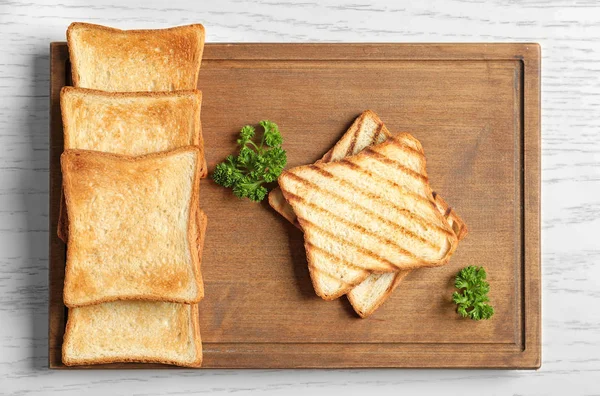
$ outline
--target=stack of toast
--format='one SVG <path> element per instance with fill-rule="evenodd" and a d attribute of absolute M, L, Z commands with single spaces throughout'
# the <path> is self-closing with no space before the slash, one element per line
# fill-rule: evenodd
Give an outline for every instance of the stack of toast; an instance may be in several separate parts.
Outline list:
<path fill-rule="evenodd" d="M 64 87 L 61 93 L 61 107 L 64 129 L 64 152 L 61 157 L 63 192 L 58 230 L 59 237 L 68 245 L 63 300 L 69 311 L 63 346 L 63 361 L 67 366 L 117 362 L 151 362 L 193 367 L 201 366 L 202 353 L 197 304 L 204 296 L 204 288 L 200 268 L 207 219 L 199 206 L 199 180 L 207 174 L 200 119 L 202 93 L 196 89 L 203 50 L 205 33 L 202 25 L 192 25 L 160 30 L 121 30 L 83 23 L 72 23 L 67 30 L 73 87 Z"/>
<path fill-rule="evenodd" d="M 316 163 L 284 171 L 278 180 L 280 188 L 274 189 L 269 195 L 269 203 L 279 213 L 303 231 L 310 275 L 316 294 L 326 300 L 333 300 L 345 294 L 359 316 L 365 318 L 374 312 L 389 296 L 411 270 L 423 267 L 441 266 L 448 262 L 458 243 L 467 233 L 467 227 L 463 221 L 429 185 L 426 169 L 424 152 L 420 142 L 408 133 L 402 133 L 392 136 L 378 116 L 368 109 L 360 115 L 336 145 Z"/>

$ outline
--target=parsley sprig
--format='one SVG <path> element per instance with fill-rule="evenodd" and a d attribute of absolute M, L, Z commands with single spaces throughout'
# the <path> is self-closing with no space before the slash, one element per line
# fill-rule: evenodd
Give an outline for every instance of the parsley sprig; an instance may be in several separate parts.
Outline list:
<path fill-rule="evenodd" d="M 264 120 L 259 123 L 264 131 L 258 145 L 254 140 L 256 132 L 254 126 L 246 125 L 241 129 L 240 138 L 236 140 L 240 150 L 237 156 L 229 155 L 224 162 L 218 164 L 212 176 L 214 181 L 218 184 L 228 188 L 232 188 L 234 195 L 240 198 L 247 198 L 258 202 L 263 200 L 268 192 L 264 184 L 275 182 L 283 170 L 287 162 L 286 152 L 281 147 L 283 139 L 276 124 L 268 120 Z"/>
<path fill-rule="evenodd" d="M 453 293 L 453 300 L 457 305 L 457 312 L 463 317 L 468 317 L 474 320 L 488 319 L 492 317 L 494 313 L 494 308 L 488 304 L 489 300 L 488 294 L 489 290 L 489 284 L 486 280 L 487 275 L 484 267 L 469 266 L 462 269 L 456 277 L 455 286 L 459 291 Z"/>

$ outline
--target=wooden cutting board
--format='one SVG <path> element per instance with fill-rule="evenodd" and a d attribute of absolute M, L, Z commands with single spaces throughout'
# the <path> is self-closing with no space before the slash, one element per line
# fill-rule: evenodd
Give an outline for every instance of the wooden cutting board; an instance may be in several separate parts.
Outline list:
<path fill-rule="evenodd" d="M 540 47 L 535 44 L 208 44 L 205 49 L 198 87 L 203 91 L 202 122 L 209 171 L 235 149 L 236 134 L 243 125 L 265 119 L 275 121 L 283 133 L 290 167 L 316 161 L 339 139 L 354 119 L 365 109 L 375 110 L 392 132 L 411 131 L 424 145 L 431 184 L 467 223 L 470 232 L 446 267 L 413 271 L 380 309 L 367 319 L 359 319 L 345 298 L 326 303 L 314 294 L 307 268 L 302 234 L 267 206 L 235 198 L 229 191 L 207 180 L 202 181 L 201 204 L 209 218 L 203 262 L 206 298 L 199 304 L 205 368 L 463 367 L 486 368 L 538 368 L 541 362 L 540 212 Z M 61 86 L 70 84 L 67 44 L 51 44 L 50 250 L 49 365 L 61 369 L 61 347 L 67 313 L 62 298 L 66 246 L 56 237 L 61 181 L 59 160 L 63 145 L 59 98 Z M 490 296 L 496 312 L 492 320 L 477 322 L 459 317 L 452 302 L 453 280 L 459 269 L 469 265 L 485 266 L 491 286 Z M 117 364 L 99 367 L 125 368 L 160 367 L 156 365 Z"/>

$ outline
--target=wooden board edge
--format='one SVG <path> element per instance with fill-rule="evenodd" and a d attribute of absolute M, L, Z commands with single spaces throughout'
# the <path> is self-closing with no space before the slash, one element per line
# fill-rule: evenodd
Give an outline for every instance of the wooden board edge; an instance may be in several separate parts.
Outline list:
<path fill-rule="evenodd" d="M 525 276 L 524 289 L 525 324 L 524 345 L 524 359 L 531 364 L 532 368 L 539 369 L 542 363 L 542 319 L 541 315 L 542 299 L 541 276 L 541 48 L 539 44 L 523 46 L 522 59 L 524 66 L 524 154 L 524 215 L 525 227 L 524 244 L 526 248 L 523 272 Z"/>
<path fill-rule="evenodd" d="M 62 366 L 61 348 L 65 325 L 65 310 L 62 297 L 64 270 L 53 266 L 56 257 L 65 256 L 65 245 L 58 237 L 57 233 L 58 215 L 58 207 L 53 207 L 52 203 L 60 199 L 61 175 L 54 167 L 59 164 L 63 143 L 62 138 L 57 139 L 52 132 L 55 128 L 62 128 L 62 120 L 59 101 L 61 87 L 65 85 L 66 61 L 68 57 L 66 46 L 59 43 L 50 43 L 50 102 L 49 106 L 50 134 L 49 139 L 50 143 L 49 164 L 50 173 L 49 180 L 49 194 L 50 198 L 49 215 L 49 303 L 48 308 L 49 316 L 48 339 L 48 365 L 50 369 Z M 56 76 L 62 76 L 58 80 Z"/>
<path fill-rule="evenodd" d="M 203 54 L 203 60 L 351 60 L 466 60 L 513 60 L 526 58 L 539 47 L 538 43 L 488 43 L 482 42 L 460 43 L 316 43 L 304 42 L 306 43 L 206 43 Z M 66 42 L 52 42 L 58 47 L 67 46 Z M 328 47 L 327 56 L 323 56 L 322 47 Z M 302 51 L 298 51 L 298 46 L 302 46 Z"/>
<path fill-rule="evenodd" d="M 335 47 L 328 49 L 327 56 L 323 57 L 322 47 L 332 45 L 323 43 L 216 43 L 205 46 L 204 59 L 211 60 L 292 60 L 296 59 L 309 60 L 465 60 L 515 60 L 515 55 L 539 44 L 534 43 L 403 43 L 399 45 L 395 43 L 336 43 Z M 303 45 L 303 52 L 297 51 L 298 45 Z M 277 51 L 273 51 L 276 46 Z"/>
<path fill-rule="evenodd" d="M 521 350 L 517 345 L 504 351 L 494 350 L 475 354 L 455 348 L 444 350 L 433 348 L 424 352 L 421 346 L 407 351 L 402 347 L 386 349 L 383 353 L 377 344 L 359 344 L 355 345 L 335 344 L 260 344 L 264 347 L 260 350 L 256 344 L 208 344 L 202 369 L 312 369 L 333 368 L 337 369 L 370 368 L 414 368 L 479 369 L 535 369 L 539 368 L 535 354 Z M 83 370 L 96 369 L 169 369 L 184 370 L 189 368 L 156 364 L 126 363 L 117 363 L 91 366 L 77 366 L 69 367 L 62 365 L 54 368 Z M 481 351 L 486 351 L 486 346 L 481 346 Z"/>

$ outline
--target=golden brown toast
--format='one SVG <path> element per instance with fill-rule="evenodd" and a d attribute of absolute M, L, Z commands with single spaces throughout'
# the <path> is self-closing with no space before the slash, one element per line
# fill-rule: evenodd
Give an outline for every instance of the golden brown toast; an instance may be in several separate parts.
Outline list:
<path fill-rule="evenodd" d="M 197 166 L 199 151 L 197 147 L 191 146 L 171 151 L 135 157 L 80 150 L 66 150 L 61 157 L 64 191 L 69 214 L 69 239 L 65 277 L 64 297 L 65 305 L 72 307 L 117 300 L 150 300 L 187 303 L 197 303 L 203 296 L 198 247 L 202 241 L 198 235 L 197 213 L 199 172 Z"/>
<path fill-rule="evenodd" d="M 148 301 L 117 301 L 69 309 L 67 323 L 62 350 L 63 363 L 67 366 L 127 362 L 162 363 L 190 367 L 200 367 L 202 362 L 202 347 L 199 327 L 198 306 L 194 305 Z"/>
<path fill-rule="evenodd" d="M 122 92 L 147 91 L 166 91 L 187 90 L 196 88 L 204 48 L 205 32 L 203 25 L 197 24 L 164 29 L 142 30 L 122 30 L 93 24 L 74 22 L 67 29 L 67 39 L 71 63 L 73 85 L 77 87 Z"/>
<path fill-rule="evenodd" d="M 206 176 L 207 170 L 204 156 L 200 117 L 202 94 L 197 90 L 170 92 L 137 92 L 119 93 L 69 87 L 64 87 L 61 91 L 61 108 L 64 130 L 64 149 L 78 149 L 98 151 L 117 154 L 139 155 L 170 150 L 186 146 L 194 145 L 199 147 L 201 159 L 201 177 Z M 68 235 L 67 209 L 64 205 L 64 195 L 59 210 L 58 235 L 66 243 Z"/>
<path fill-rule="evenodd" d="M 200 118 L 202 97 L 201 90 L 187 90 L 172 92 L 110 92 L 70 87 L 62 87 L 60 99 L 64 134 L 64 149 L 81 149 L 129 155 L 140 155 L 169 150 L 190 145 L 203 147 Z"/>

